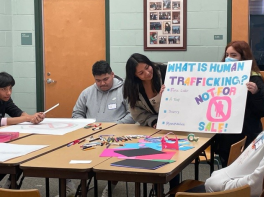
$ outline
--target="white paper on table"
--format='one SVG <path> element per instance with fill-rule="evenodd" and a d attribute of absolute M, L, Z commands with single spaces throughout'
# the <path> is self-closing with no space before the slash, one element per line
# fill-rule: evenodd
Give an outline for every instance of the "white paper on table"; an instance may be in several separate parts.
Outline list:
<path fill-rule="evenodd" d="M 93 123 L 97 120 L 93 119 L 82 119 L 62 118 L 45 118 L 42 122 L 38 124 L 34 124 L 27 122 L 22 123 L 17 125 L 14 125 L 3 128 L 0 129 L 0 132 L 10 132 L 29 133 L 43 134 L 56 135 L 63 135 L 78 129 L 82 128 L 88 124 Z"/>
<path fill-rule="evenodd" d="M 4 143 L 0 143 L 0 162 L 4 162 L 10 159 L 11 159 L 28 154 L 35 151 L 39 150 L 48 146 L 50 145 L 22 145 L 14 144 Z"/>
<path fill-rule="evenodd" d="M 87 164 L 92 162 L 92 160 L 72 160 L 68 163 L 73 164 Z"/>

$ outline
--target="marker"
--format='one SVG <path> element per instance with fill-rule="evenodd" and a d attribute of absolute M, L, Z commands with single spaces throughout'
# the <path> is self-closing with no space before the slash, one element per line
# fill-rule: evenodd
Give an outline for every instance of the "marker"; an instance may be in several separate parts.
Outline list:
<path fill-rule="evenodd" d="M 59 107 L 59 103 L 55 105 L 49 109 L 42 113 L 44 113 L 45 114 L 50 111 L 57 107 L 58 105 Z"/>
<path fill-rule="evenodd" d="M 91 148 L 87 148 L 83 149 L 83 151 L 92 150 L 90 149 L 95 149 L 95 147 L 89 147 Z"/>
<path fill-rule="evenodd" d="M 70 146 L 80 142 L 80 140 L 74 140 L 74 141 L 69 143 L 67 146 L 67 147 L 71 147 Z"/>
<path fill-rule="evenodd" d="M 102 127 L 97 127 L 92 129 L 93 131 L 96 130 L 102 129 Z"/>
<path fill-rule="evenodd" d="M 124 144 L 118 143 L 111 143 L 111 145 L 124 146 Z"/>
<path fill-rule="evenodd" d="M 89 140 L 89 142 L 93 142 L 94 141 L 102 139 L 99 137 L 100 138 L 96 138 Z"/>

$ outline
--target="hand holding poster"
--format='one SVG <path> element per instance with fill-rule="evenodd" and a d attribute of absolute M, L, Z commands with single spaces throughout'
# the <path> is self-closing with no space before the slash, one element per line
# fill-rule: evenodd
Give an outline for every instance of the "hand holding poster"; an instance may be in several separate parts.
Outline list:
<path fill-rule="evenodd" d="M 176 130 L 180 131 L 201 132 L 234 133 L 241 133 L 242 129 L 247 95 L 247 89 L 246 84 L 249 80 L 252 62 L 251 59 L 247 61 L 229 62 L 168 62 L 165 84 L 166 87 L 162 95 L 157 126 L 157 129 Z"/>

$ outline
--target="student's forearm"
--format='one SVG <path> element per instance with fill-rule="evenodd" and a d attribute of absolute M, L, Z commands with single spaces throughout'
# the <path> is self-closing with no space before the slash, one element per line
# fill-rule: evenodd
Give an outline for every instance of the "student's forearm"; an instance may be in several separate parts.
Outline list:
<path fill-rule="evenodd" d="M 29 118 L 26 116 L 21 116 L 21 117 L 7 118 L 7 125 L 12 125 L 19 124 L 20 123 L 29 121 Z"/>

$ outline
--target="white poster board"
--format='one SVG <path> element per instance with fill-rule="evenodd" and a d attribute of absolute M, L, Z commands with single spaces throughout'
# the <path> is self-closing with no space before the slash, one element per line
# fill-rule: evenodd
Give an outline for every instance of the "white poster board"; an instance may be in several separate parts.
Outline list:
<path fill-rule="evenodd" d="M 162 95 L 157 126 L 157 129 L 174 130 L 180 131 L 197 132 L 224 133 L 241 133 L 242 129 L 246 102 L 247 94 L 248 91 L 246 85 L 249 80 L 252 62 L 251 60 L 246 61 L 232 62 L 168 62 L 165 84 L 166 87 Z"/>
<path fill-rule="evenodd" d="M 41 123 L 37 124 L 33 124 L 29 122 L 26 122 L 19 124 L 6 127 L 0 129 L 0 132 L 9 132 L 30 133 L 41 134 L 56 135 L 63 135 L 65 134 L 76 130 L 82 128 L 88 124 L 93 123 L 97 120 L 93 119 L 83 119 L 63 118 L 45 118 Z"/>

